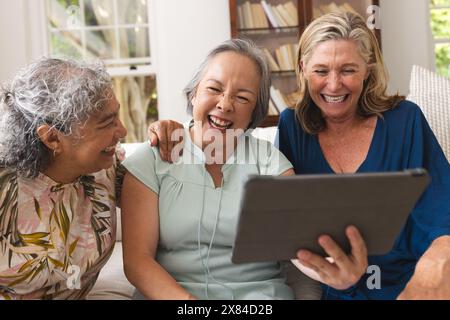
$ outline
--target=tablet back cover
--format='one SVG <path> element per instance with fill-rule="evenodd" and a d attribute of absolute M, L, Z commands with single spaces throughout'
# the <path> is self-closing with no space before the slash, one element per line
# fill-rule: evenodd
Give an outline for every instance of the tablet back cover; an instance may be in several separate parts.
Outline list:
<path fill-rule="evenodd" d="M 253 176 L 246 183 L 242 200 L 237 232 L 233 250 L 232 261 L 236 263 L 263 261 L 286 260 L 296 257 L 296 252 L 300 249 L 307 249 L 325 256 L 326 254 L 316 241 L 321 234 L 328 234 L 348 253 L 350 248 L 345 232 L 346 225 L 355 225 L 363 235 L 370 255 L 387 253 L 392 247 L 406 220 L 429 181 L 428 175 L 424 169 L 416 169 L 402 172 L 328 175 L 300 175 L 287 177 Z"/>

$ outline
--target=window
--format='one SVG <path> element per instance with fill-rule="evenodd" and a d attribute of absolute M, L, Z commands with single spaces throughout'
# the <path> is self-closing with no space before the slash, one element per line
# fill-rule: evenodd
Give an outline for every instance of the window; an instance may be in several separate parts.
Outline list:
<path fill-rule="evenodd" d="M 146 129 L 149 123 L 157 119 L 155 63 L 151 55 L 151 30 L 149 16 L 149 6 L 150 0 L 46 0 L 48 39 L 49 55 L 54 56 L 60 56 L 88 60 L 99 58 L 103 60 L 113 78 L 114 91 L 121 106 L 121 119 L 129 131 L 125 142 L 134 142 L 146 140 Z"/>
<path fill-rule="evenodd" d="M 434 45 L 435 59 L 436 72 L 446 77 L 450 78 L 450 0 L 430 0 L 431 24 Z"/>

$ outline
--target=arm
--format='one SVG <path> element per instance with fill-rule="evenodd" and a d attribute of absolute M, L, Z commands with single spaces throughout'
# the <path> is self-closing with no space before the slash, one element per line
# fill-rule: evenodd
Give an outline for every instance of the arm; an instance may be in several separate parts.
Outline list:
<path fill-rule="evenodd" d="M 130 282 L 148 299 L 193 299 L 194 297 L 177 283 L 175 279 L 163 268 L 156 262 L 155 257 L 159 239 L 158 196 L 128 172 L 124 178 L 121 201 L 122 205 L 122 221 L 124 268 L 125 274 Z"/>
<path fill-rule="evenodd" d="M 431 245 L 418 262 L 413 276 L 408 283 L 406 287 L 398 297 L 399 300 L 410 299 L 450 299 L 450 236 L 442 236 L 433 241 Z"/>
<path fill-rule="evenodd" d="M 149 126 L 148 131 L 150 145 L 153 146 L 159 145 L 159 148 L 161 159 L 165 161 L 172 162 L 177 160 L 176 157 L 180 155 L 172 155 L 172 150 L 178 143 L 182 143 L 183 139 L 182 140 L 183 134 L 173 134 L 180 130 L 184 130 L 183 125 L 175 121 L 167 120 L 160 120 L 155 122 L 154 122 Z"/>

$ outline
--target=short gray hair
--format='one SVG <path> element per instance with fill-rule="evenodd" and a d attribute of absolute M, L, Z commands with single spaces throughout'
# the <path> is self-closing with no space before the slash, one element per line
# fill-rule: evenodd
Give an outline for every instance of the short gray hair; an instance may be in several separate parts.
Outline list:
<path fill-rule="evenodd" d="M 256 65 L 260 74 L 260 82 L 256 105 L 248 128 L 256 128 L 264 119 L 267 115 L 270 96 L 270 71 L 264 54 L 251 40 L 237 39 L 232 39 L 224 42 L 209 52 L 204 61 L 202 62 L 192 78 L 184 89 L 184 93 L 187 99 L 188 105 L 188 113 L 192 114 L 193 107 L 191 101 L 194 96 L 198 86 L 208 65 L 209 62 L 217 55 L 224 52 L 234 52 L 245 56 L 251 59 Z"/>
<path fill-rule="evenodd" d="M 84 124 L 90 115 L 103 109 L 107 101 L 112 95 L 112 84 L 111 79 L 102 63 L 98 62 L 90 64 L 76 61 L 48 58 L 42 58 L 26 67 L 18 73 L 11 83 L 5 85 L 0 88 L 0 166 L 14 169 L 23 177 L 34 178 L 49 165 L 51 156 L 50 150 L 42 143 L 37 134 L 37 128 L 43 124 L 47 124 L 68 136 L 76 132 L 76 128 Z"/>

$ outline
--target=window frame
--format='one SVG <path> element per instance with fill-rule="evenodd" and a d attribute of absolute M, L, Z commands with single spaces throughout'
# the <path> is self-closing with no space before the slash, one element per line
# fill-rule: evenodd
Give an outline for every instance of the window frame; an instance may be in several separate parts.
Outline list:
<path fill-rule="evenodd" d="M 435 38 L 432 32 L 431 31 L 432 49 L 432 54 L 434 65 L 435 71 L 437 71 L 436 68 L 436 45 L 439 44 L 446 44 L 450 45 L 450 37 L 446 38 Z M 439 9 L 445 9 L 450 10 L 450 4 L 448 5 L 433 5 L 431 1 L 431 0 L 428 2 L 429 6 L 430 27 L 431 29 L 431 14 L 432 10 Z"/>
<path fill-rule="evenodd" d="M 85 55 L 86 45 L 86 35 L 85 30 L 93 30 L 91 31 L 110 29 L 114 29 L 116 40 L 119 44 L 119 29 L 124 28 L 131 29 L 137 27 L 144 27 L 148 28 L 148 32 L 149 56 L 145 57 L 129 58 L 104 59 L 97 57 L 105 63 L 108 73 L 113 77 L 132 77 L 157 75 L 157 61 L 156 54 L 154 14 L 155 10 L 155 0 L 147 0 L 147 23 L 123 24 L 116 24 L 96 26 L 85 26 L 84 0 L 79 0 L 79 6 L 80 10 L 81 26 L 75 30 L 80 30 L 82 39 L 83 53 Z M 43 25 L 44 35 L 43 39 L 45 55 L 52 56 L 51 51 L 51 47 L 50 37 L 52 32 L 74 30 L 67 28 L 53 28 L 49 23 L 49 1 L 45 0 L 40 0 L 41 13 L 44 13 Z M 115 22 L 118 22 L 117 11 L 117 0 L 112 0 L 113 4 L 115 18 Z M 87 59 L 84 55 L 82 59 Z"/>

